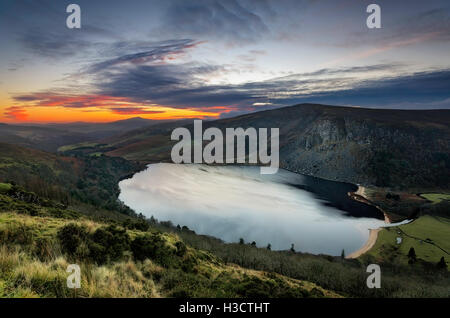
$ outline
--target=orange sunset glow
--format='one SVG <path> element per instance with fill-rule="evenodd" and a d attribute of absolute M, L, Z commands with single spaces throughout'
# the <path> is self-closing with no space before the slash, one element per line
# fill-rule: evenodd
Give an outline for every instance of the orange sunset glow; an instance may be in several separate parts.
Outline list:
<path fill-rule="evenodd" d="M 205 108 L 179 108 L 156 105 L 145 105 L 127 100 L 127 98 L 96 95 L 54 95 L 36 94 L 36 96 L 24 96 L 20 99 L 24 100 L 38 98 L 30 103 L 25 101 L 21 104 L 14 103 L 14 106 L 1 107 L 3 114 L 1 121 L 12 123 L 29 122 L 50 123 L 59 123 L 79 121 L 88 122 L 107 122 L 126 119 L 136 117 L 157 120 L 180 119 L 185 118 L 218 118 L 221 112 L 228 112 L 227 107 L 221 106 Z"/>
<path fill-rule="evenodd" d="M 372 30 L 365 25 L 366 9 L 360 0 L 356 6 L 343 5 L 342 1 L 323 1 L 310 6 L 300 1 L 284 1 L 279 5 L 251 5 L 244 0 L 242 7 L 219 0 L 220 6 L 212 6 L 204 11 L 190 7 L 190 1 L 167 1 L 168 5 L 153 0 L 139 1 L 134 5 L 117 2 L 99 10 L 93 1 L 83 1 L 80 28 L 66 26 L 67 13 L 62 3 L 48 1 L 6 1 L 0 5 L 2 48 L 0 52 L 0 123 L 107 122 L 139 117 L 156 120 L 185 119 L 197 118 L 208 119 L 226 118 L 303 103 L 314 103 L 375 108 L 429 109 L 450 107 L 448 83 L 450 77 L 448 47 L 448 9 L 444 9 L 442 0 L 436 0 L 429 10 L 429 3 L 416 1 L 413 8 L 406 10 L 393 2 L 384 6 L 392 14 L 384 27 Z M 421 21 L 405 34 L 406 26 L 392 21 Z M 322 19 L 316 19 L 318 12 L 328 14 Z M 364 35 L 356 38 L 365 29 Z M 123 23 L 117 23 L 118 16 Z"/>

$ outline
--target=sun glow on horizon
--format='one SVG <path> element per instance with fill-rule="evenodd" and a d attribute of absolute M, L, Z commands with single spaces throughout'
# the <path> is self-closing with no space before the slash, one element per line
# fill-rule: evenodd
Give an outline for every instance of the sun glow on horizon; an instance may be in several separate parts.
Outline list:
<path fill-rule="evenodd" d="M 1 104 L 11 104 L 15 106 L 0 106 L 0 122 L 9 123 L 65 123 L 82 121 L 83 122 L 101 123 L 127 119 L 135 117 L 139 117 L 147 119 L 160 120 L 180 119 L 189 118 L 218 118 L 221 113 L 225 113 L 229 111 L 228 107 L 222 106 L 199 108 L 195 107 L 189 108 L 178 108 L 169 106 L 153 105 L 145 105 L 127 100 L 126 98 L 122 98 L 103 96 L 89 95 L 79 96 L 58 95 L 54 96 L 42 96 L 32 101 L 27 101 L 27 99 L 32 99 L 32 96 L 23 96 L 24 102 L 19 104 L 15 101 L 8 101 Z"/>

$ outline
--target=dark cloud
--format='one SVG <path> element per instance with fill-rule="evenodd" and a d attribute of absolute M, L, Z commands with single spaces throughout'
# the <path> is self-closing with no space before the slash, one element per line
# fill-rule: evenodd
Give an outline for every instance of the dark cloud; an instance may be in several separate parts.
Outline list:
<path fill-rule="evenodd" d="M 75 108 L 102 107 L 117 112 L 150 111 L 145 108 L 133 107 L 128 110 L 118 105 L 124 101 L 139 104 L 155 104 L 179 108 L 212 108 L 224 105 L 237 114 L 271 107 L 295 104 L 301 102 L 313 102 L 384 107 L 395 107 L 396 104 L 414 108 L 429 107 L 425 103 L 434 107 L 448 107 L 448 103 L 438 103 L 450 98 L 450 71 L 446 70 L 415 73 L 411 75 L 401 75 L 394 77 L 361 80 L 372 72 L 394 73 L 404 74 L 408 66 L 402 63 L 390 64 L 380 64 L 342 68 L 326 68 L 311 72 L 291 75 L 258 82 L 249 82 L 237 85 L 209 85 L 207 77 L 225 70 L 225 66 L 202 63 L 165 63 L 165 59 L 172 54 L 180 54 L 197 44 L 189 39 L 154 43 L 151 50 L 134 54 L 127 54 L 97 63 L 88 68 L 90 75 L 94 77 L 93 92 L 87 95 L 69 95 L 62 92 L 41 92 L 14 96 L 16 101 L 32 103 L 36 106 L 58 106 Z M 119 45 L 116 50 L 125 49 Z"/>
<path fill-rule="evenodd" d="M 16 95 L 14 96 L 14 100 L 18 102 L 24 102 L 30 105 L 28 106 L 49 107 L 81 108 L 97 107 L 98 108 L 110 108 L 114 105 L 119 105 L 125 102 L 130 103 L 132 101 L 128 98 L 122 97 L 122 98 L 97 94 L 70 94 L 63 91 L 50 90 L 28 94 Z"/>
<path fill-rule="evenodd" d="M 362 73 L 366 73 L 378 71 L 387 71 L 400 70 L 408 65 L 401 63 L 383 63 L 385 64 L 380 64 L 360 66 L 356 66 L 336 68 L 326 68 L 320 69 L 316 71 L 298 74 L 293 74 L 282 77 L 274 80 L 293 78 L 294 79 L 312 77 L 325 76 L 344 75 Z"/>
<path fill-rule="evenodd" d="M 346 105 L 355 105 L 382 108 L 428 109 L 445 108 L 450 108 L 450 70 L 444 70 L 440 71 L 420 72 L 411 75 L 375 80 L 365 81 L 356 85 L 350 89 L 346 89 L 327 92 L 318 92 L 302 96 L 298 96 L 284 100 L 285 103 L 313 102 Z"/>
<path fill-rule="evenodd" d="M 128 23 L 122 37 L 107 29 L 100 17 L 109 16 L 111 21 L 120 14 L 124 4 L 111 5 L 84 1 L 80 2 L 84 15 L 81 31 L 65 29 L 65 2 L 61 4 L 51 1 L 20 1 L 14 9 L 16 17 L 7 12 L 5 22 L 0 22 L 5 35 L 8 23 L 26 52 L 52 59 L 67 59 L 67 64 L 81 62 L 72 57 L 83 56 L 80 72 L 72 75 L 79 78 L 79 82 L 70 81 L 71 89 L 66 92 L 60 90 L 16 95 L 14 99 L 25 104 L 78 108 L 98 107 L 120 113 L 152 110 L 137 107 L 145 103 L 181 108 L 212 108 L 225 105 L 231 111 L 223 115 L 239 114 L 262 108 L 253 104 L 269 107 L 294 104 L 300 102 L 315 102 L 384 107 L 399 105 L 406 107 L 449 107 L 449 70 L 424 72 L 406 76 L 406 66 L 400 63 L 392 63 L 342 68 L 327 68 L 308 73 L 296 74 L 264 81 L 232 85 L 210 85 L 208 79 L 237 68 L 241 70 L 260 56 L 272 53 L 271 48 L 263 46 L 274 42 L 263 42 L 267 36 L 272 36 L 271 41 L 284 32 L 291 36 L 301 36 L 302 30 L 297 26 L 305 17 L 305 7 L 319 2 L 311 0 L 254 1 L 246 0 L 172 0 L 167 3 L 139 1 L 130 10 L 135 13 L 138 7 L 146 8 L 154 6 L 154 19 L 137 21 L 139 36 L 134 37 L 133 15 L 127 13 L 129 20 L 119 23 Z M 335 28 L 337 20 L 356 21 L 352 26 L 358 26 L 350 36 L 336 36 L 336 45 L 355 48 L 355 52 L 362 47 L 378 52 L 380 47 L 393 48 L 425 41 L 450 41 L 450 14 L 448 8 L 393 10 L 392 18 L 388 14 L 391 2 L 384 4 L 387 28 L 368 33 L 364 23 L 365 11 L 359 12 L 366 3 L 360 2 L 357 9 L 353 7 L 338 13 L 335 17 L 328 10 L 324 20 L 314 16 L 307 17 L 312 26 L 311 36 L 324 35 L 318 41 L 330 42 L 330 34 L 327 30 Z M 214 65 L 210 60 L 215 58 L 210 51 L 222 48 L 222 41 L 238 46 L 258 42 L 245 53 L 243 49 L 237 57 L 249 64 L 235 65 Z M 209 42 L 208 48 L 200 52 L 197 62 L 169 62 L 180 55 L 189 54 L 190 49 L 202 44 L 202 39 Z M 316 14 L 337 6 L 336 1 L 323 1 L 316 10 Z M 389 74 L 398 73 L 397 77 L 372 79 L 371 72 Z M 7 116 L 21 115 L 21 108 L 11 108 Z M 136 103 L 136 107 L 120 107 L 122 101 Z M 9 64 L 11 71 L 22 65 Z M 77 83 L 86 84 L 84 88 L 76 87 Z M 278 51 L 274 57 L 284 58 Z M 338 5 L 344 8 L 347 1 Z M 80 92 L 90 92 L 83 95 L 76 94 Z M 106 7 L 103 14 L 99 9 Z M 165 40 L 149 41 L 156 38 Z"/>
<path fill-rule="evenodd" d="M 186 1 L 181 0 L 179 1 L 173 1 L 162 18 L 160 29 L 160 33 L 168 33 L 172 36 L 188 37 L 194 35 L 198 38 L 216 38 L 220 35 L 220 39 L 232 42 L 244 43 L 253 42 L 259 39 L 265 34 L 270 32 L 262 17 L 255 12 L 245 6 L 246 1 L 226 0 L 208 0 Z"/>
<path fill-rule="evenodd" d="M 176 55 L 184 53 L 186 49 L 192 48 L 200 43 L 189 39 L 182 39 L 180 40 L 173 40 L 149 44 L 145 51 L 136 53 L 132 53 L 124 55 L 111 59 L 91 65 L 88 69 L 88 73 L 97 73 L 110 67 L 126 63 L 139 64 L 158 62 L 164 62 L 168 58 L 172 58 Z M 113 45 L 118 49 L 123 49 L 120 44 Z"/>
<path fill-rule="evenodd" d="M 363 81 L 355 75 L 375 71 L 385 71 L 402 67 L 402 65 L 381 64 L 369 66 L 359 66 L 337 69 L 323 69 L 315 72 L 293 75 L 260 82 L 251 82 L 238 85 L 208 85 L 195 77 L 196 69 L 191 69 L 186 65 L 169 65 L 137 66 L 120 73 L 104 75 L 105 79 L 98 82 L 97 87 L 104 95 L 120 97 L 129 97 L 136 101 L 143 101 L 175 107 L 209 107 L 229 105 L 248 107 L 255 103 L 272 103 L 278 105 L 287 105 L 304 101 L 313 101 L 322 102 L 382 106 L 386 104 L 443 100 L 450 97 L 450 71 L 425 72 L 391 78 L 381 78 Z"/>
<path fill-rule="evenodd" d="M 77 54 L 87 49 L 92 47 L 92 43 L 80 36 L 67 36 L 67 34 L 61 33 L 47 32 L 40 30 L 31 30 L 23 34 L 20 39 L 24 46 L 30 53 L 48 58 L 53 58 L 63 59 Z"/>
<path fill-rule="evenodd" d="M 102 93 L 111 96 L 121 97 L 128 96 L 134 99 L 168 106 L 189 107 L 199 107 L 225 105 L 233 104 L 253 97 L 245 91 L 240 91 L 231 86 L 223 85 L 208 85 L 195 76 L 202 75 L 217 71 L 221 68 L 209 65 L 197 65 L 185 64 L 179 65 L 167 64 L 165 65 L 144 65 L 136 66 L 121 72 L 111 73 L 108 72 L 100 74 L 96 86 Z"/>

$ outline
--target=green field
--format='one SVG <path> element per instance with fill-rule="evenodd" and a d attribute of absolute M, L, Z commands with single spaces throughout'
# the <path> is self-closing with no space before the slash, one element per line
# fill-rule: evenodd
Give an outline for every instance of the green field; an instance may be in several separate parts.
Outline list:
<path fill-rule="evenodd" d="M 101 152 L 97 152 L 89 154 L 90 157 L 99 157 L 103 155 L 103 153 Z"/>
<path fill-rule="evenodd" d="M 59 147 L 57 151 L 60 152 L 64 152 L 77 149 L 80 148 L 93 148 L 101 144 L 93 142 L 84 142 L 82 143 L 75 144 L 69 145 L 67 145 Z"/>
<path fill-rule="evenodd" d="M 440 193 L 429 193 L 425 194 L 421 194 L 420 196 L 430 201 L 434 204 L 439 203 L 443 201 L 450 201 L 450 194 Z"/>
<path fill-rule="evenodd" d="M 450 220 L 445 218 L 430 216 L 426 215 L 419 218 L 411 223 L 397 227 L 386 228 L 380 231 L 376 244 L 367 254 L 386 261 L 402 263 L 408 263 L 407 255 L 410 248 L 414 248 L 418 259 L 421 259 L 430 262 L 437 263 L 441 257 L 445 257 L 447 263 L 450 258 L 450 254 L 446 254 L 450 251 Z M 397 245 L 397 238 L 401 238 L 401 243 Z"/>

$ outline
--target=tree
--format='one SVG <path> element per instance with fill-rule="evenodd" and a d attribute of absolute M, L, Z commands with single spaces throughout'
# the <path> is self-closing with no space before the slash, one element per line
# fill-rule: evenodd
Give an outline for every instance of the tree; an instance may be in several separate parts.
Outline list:
<path fill-rule="evenodd" d="M 295 253 L 294 243 L 292 243 L 291 246 L 290 251 L 294 253 Z"/>
<path fill-rule="evenodd" d="M 71 223 L 67 225 L 58 230 L 57 236 L 61 245 L 63 251 L 71 256 L 75 255 L 80 245 L 87 240 L 88 235 L 88 231 L 86 227 L 78 225 L 74 223 Z"/>
<path fill-rule="evenodd" d="M 447 267 L 447 265 L 445 261 L 444 257 L 441 257 L 440 261 L 437 263 L 437 267 L 440 269 L 446 269 Z"/>
<path fill-rule="evenodd" d="M 109 261 L 117 261 L 122 257 L 124 252 L 130 248 L 130 238 L 126 230 L 113 225 L 108 226 L 99 228 L 91 235 L 89 244 L 90 254 L 91 258 L 98 264 L 103 264 Z"/>
<path fill-rule="evenodd" d="M 254 240 L 251 244 L 252 247 L 256 247 L 256 243 Z"/>
<path fill-rule="evenodd" d="M 409 259 L 408 263 L 411 264 L 415 262 L 416 262 L 417 259 L 415 251 L 413 247 L 411 247 L 408 253 L 408 255 L 407 255 Z"/>
<path fill-rule="evenodd" d="M 345 251 L 343 248 L 341 254 L 341 259 L 345 259 Z"/>
<path fill-rule="evenodd" d="M 154 238 L 150 235 L 146 235 L 142 236 L 137 236 L 131 243 L 130 247 L 134 257 L 137 260 L 142 261 L 148 258 L 153 258 L 155 255 L 155 248 L 156 246 Z"/>
<path fill-rule="evenodd" d="M 243 238 L 240 238 L 239 240 L 239 244 L 242 245 L 245 243 Z"/>
<path fill-rule="evenodd" d="M 150 223 L 153 224 L 157 224 L 158 223 L 157 219 L 155 219 L 153 215 L 150 217 Z"/>
<path fill-rule="evenodd" d="M 271 250 L 271 245 L 270 242 L 267 246 L 267 250 Z"/>

